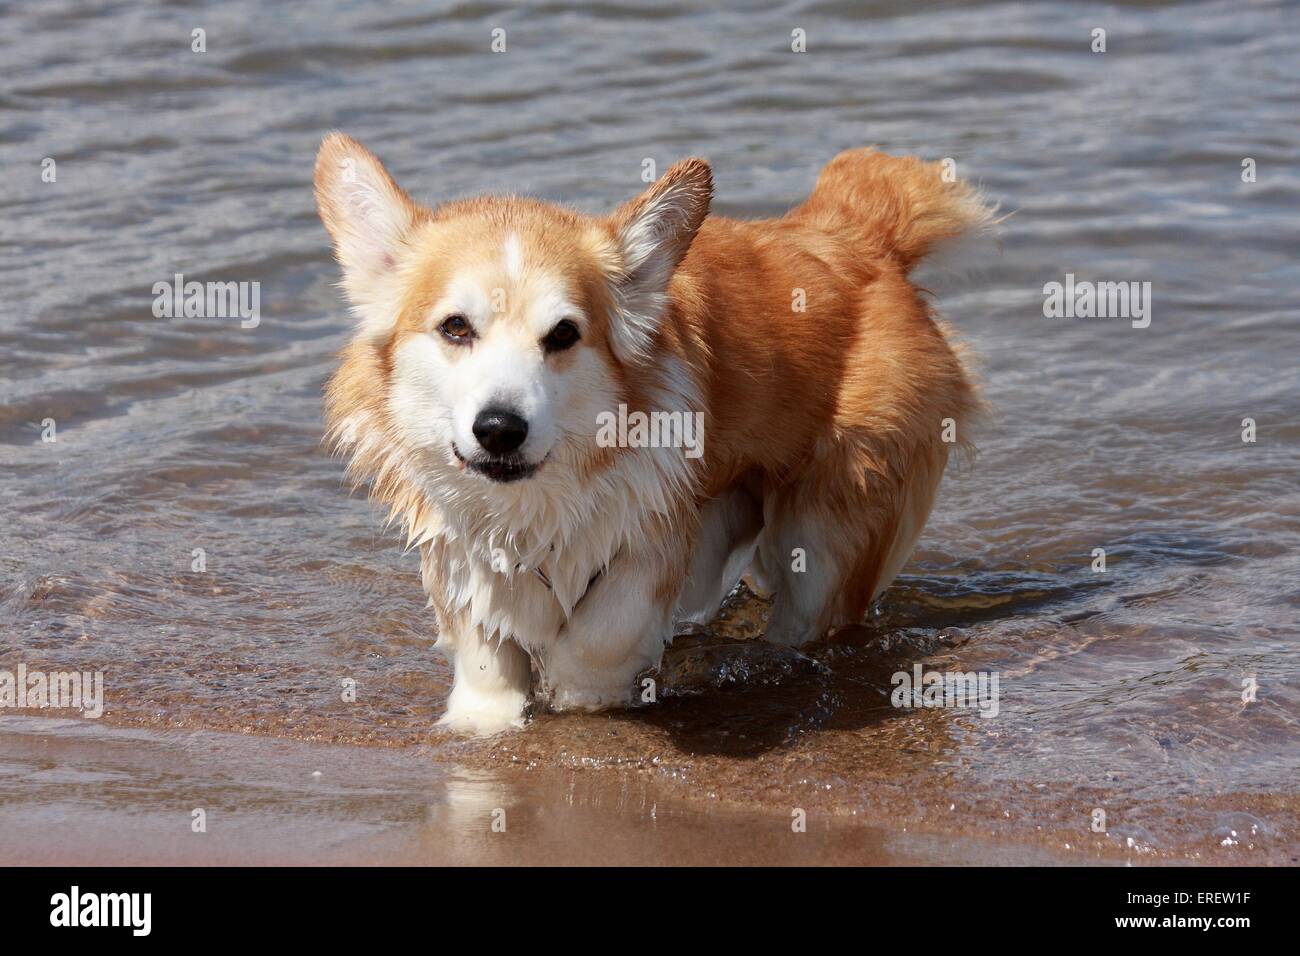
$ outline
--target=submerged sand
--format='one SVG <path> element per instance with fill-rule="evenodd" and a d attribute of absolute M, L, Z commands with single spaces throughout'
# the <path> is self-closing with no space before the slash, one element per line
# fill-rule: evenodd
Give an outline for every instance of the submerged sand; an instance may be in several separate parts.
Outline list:
<path fill-rule="evenodd" d="M 1294 863 L 1294 852 L 1261 834 L 1174 854 L 1105 834 L 1083 836 L 1066 825 L 1026 830 L 1007 812 L 953 794 L 942 778 L 911 789 L 881 777 L 880 800 L 872 811 L 837 808 L 833 788 L 816 786 L 799 769 L 760 762 L 752 767 L 750 786 L 761 801 L 690 797 L 686 776 L 656 756 L 608 773 L 579 759 L 568 770 L 531 761 L 526 746 L 500 740 L 483 751 L 456 744 L 470 760 L 451 759 L 446 748 L 434 745 L 391 748 L 320 743 L 200 730 L 161 732 L 81 720 L 7 716 L 0 720 L 0 851 L 8 863 L 23 865 L 277 865 L 794 864 L 918 865 L 1155 863 L 1159 862 Z M 1295 819 L 1294 801 L 1255 801 L 1260 814 Z M 1215 816 L 1212 805 L 1170 803 L 1166 812 L 1190 817 Z M 588 745 L 595 726 L 557 720 Z M 615 743 L 619 733 L 610 721 L 604 732 Z M 1075 811 L 1068 800 L 1059 806 L 1064 817 Z M 1051 793 L 1038 793 L 1037 804 L 1052 802 Z"/>

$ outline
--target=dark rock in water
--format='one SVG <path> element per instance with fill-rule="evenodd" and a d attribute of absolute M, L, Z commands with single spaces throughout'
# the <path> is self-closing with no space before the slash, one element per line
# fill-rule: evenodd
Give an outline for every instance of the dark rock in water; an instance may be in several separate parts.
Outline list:
<path fill-rule="evenodd" d="M 826 666 L 797 649 L 775 645 L 762 641 L 736 641 L 710 640 L 691 637 L 678 637 L 666 651 L 660 670 L 660 693 L 666 696 L 696 693 L 712 688 L 741 685 L 751 688 L 779 684 L 793 676 L 812 676 L 829 672 Z"/>

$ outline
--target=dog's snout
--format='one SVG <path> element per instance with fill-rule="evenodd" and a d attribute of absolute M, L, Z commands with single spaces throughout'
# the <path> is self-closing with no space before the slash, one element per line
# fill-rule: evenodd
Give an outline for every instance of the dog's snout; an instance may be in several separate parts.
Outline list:
<path fill-rule="evenodd" d="M 528 422 L 516 413 L 501 408 L 487 408 L 479 412 L 474 421 L 472 430 L 480 445 L 491 454 L 502 455 L 515 451 L 522 445 L 528 435 Z"/>

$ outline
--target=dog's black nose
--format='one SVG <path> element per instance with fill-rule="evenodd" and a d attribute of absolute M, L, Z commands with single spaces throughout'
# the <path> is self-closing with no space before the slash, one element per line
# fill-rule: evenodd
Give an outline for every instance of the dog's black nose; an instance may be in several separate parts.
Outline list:
<path fill-rule="evenodd" d="M 486 408 L 477 415 L 472 428 L 474 435 L 485 450 L 494 455 L 504 455 L 518 449 L 526 439 L 528 431 L 528 422 L 513 412 L 498 408 Z"/>

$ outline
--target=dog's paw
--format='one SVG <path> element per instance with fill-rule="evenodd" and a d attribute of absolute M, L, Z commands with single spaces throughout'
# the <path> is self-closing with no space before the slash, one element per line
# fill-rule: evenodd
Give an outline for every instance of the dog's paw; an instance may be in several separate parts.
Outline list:
<path fill-rule="evenodd" d="M 451 732 L 475 736 L 489 736 L 513 730 L 521 729 L 525 724 L 522 714 L 509 715 L 493 710 L 477 710 L 459 709 L 455 711 L 448 710 L 437 722 L 438 726 Z"/>
<path fill-rule="evenodd" d="M 525 724 L 524 714 L 528 696 L 511 692 L 489 695 L 475 692 L 463 687 L 457 687 L 449 698 L 446 713 L 438 720 L 438 725 L 453 732 L 479 736 L 487 736 L 522 728 Z"/>

